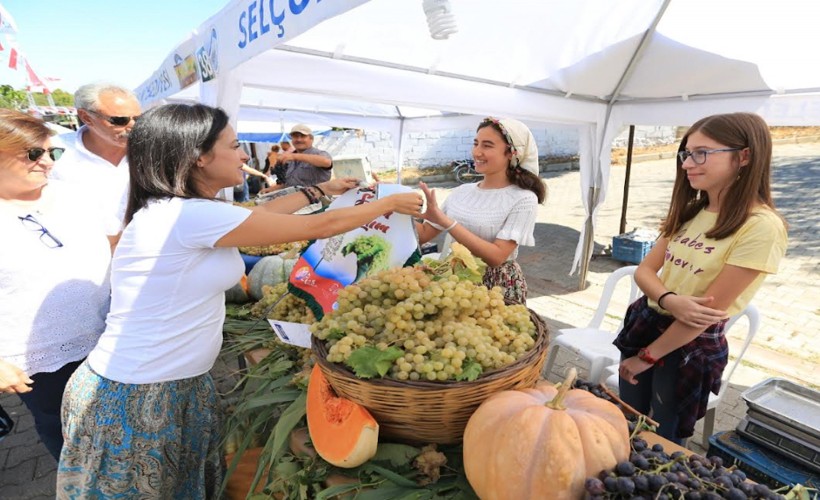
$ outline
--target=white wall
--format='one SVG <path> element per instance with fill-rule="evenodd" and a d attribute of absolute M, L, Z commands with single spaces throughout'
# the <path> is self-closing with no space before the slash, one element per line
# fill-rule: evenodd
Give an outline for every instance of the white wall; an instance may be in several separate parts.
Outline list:
<path fill-rule="evenodd" d="M 455 160 L 470 158 L 475 131 L 471 129 L 412 133 L 404 139 L 404 166 L 426 168 L 446 165 Z M 314 146 L 327 151 L 333 156 L 348 155 L 367 155 L 374 172 L 395 169 L 395 156 L 390 133 L 378 131 L 359 131 L 335 131 L 325 136 L 317 136 L 314 142 Z M 552 125 L 541 128 L 533 128 L 532 132 L 537 141 L 540 158 L 576 156 L 579 150 L 579 140 L 577 131 L 573 126 Z M 646 146 L 672 143 L 676 141 L 676 127 L 638 126 L 635 135 L 635 146 Z M 614 147 L 625 147 L 627 143 L 628 127 L 614 141 Z M 264 165 L 264 156 L 269 149 L 270 144 L 258 144 L 257 153 L 261 158 L 260 165 Z"/>
<path fill-rule="evenodd" d="M 635 130 L 634 143 L 635 147 L 664 145 L 678 142 L 677 137 L 677 133 L 678 127 L 672 126 L 636 126 Z M 613 141 L 613 147 L 627 147 L 629 130 L 627 126 L 620 133 Z"/>

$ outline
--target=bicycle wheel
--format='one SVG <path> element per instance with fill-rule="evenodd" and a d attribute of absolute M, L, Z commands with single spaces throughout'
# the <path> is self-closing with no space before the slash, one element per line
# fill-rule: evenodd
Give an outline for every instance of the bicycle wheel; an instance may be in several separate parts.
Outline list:
<path fill-rule="evenodd" d="M 467 165 L 461 165 L 454 171 L 454 175 L 457 182 L 461 184 L 475 182 L 479 180 L 479 176 Z"/>

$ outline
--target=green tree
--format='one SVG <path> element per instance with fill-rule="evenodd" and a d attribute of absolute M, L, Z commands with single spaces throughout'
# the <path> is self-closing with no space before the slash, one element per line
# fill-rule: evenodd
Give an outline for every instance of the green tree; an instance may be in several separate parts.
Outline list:
<path fill-rule="evenodd" d="M 27 107 L 27 99 L 24 91 L 16 90 L 11 85 L 0 85 L 0 108 L 15 109 L 20 110 Z"/>
<path fill-rule="evenodd" d="M 55 89 L 52 94 L 54 102 L 57 106 L 61 106 L 74 107 L 74 99 L 73 94 L 64 91 L 60 89 Z"/>

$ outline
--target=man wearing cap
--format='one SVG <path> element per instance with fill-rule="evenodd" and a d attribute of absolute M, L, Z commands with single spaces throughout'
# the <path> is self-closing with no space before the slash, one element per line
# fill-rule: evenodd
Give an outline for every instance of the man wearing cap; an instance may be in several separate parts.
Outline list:
<path fill-rule="evenodd" d="M 285 184 L 266 188 L 260 192 L 264 193 L 291 186 L 309 186 L 330 180 L 332 173 L 332 158 L 327 152 L 313 147 L 314 138 L 311 130 L 306 124 L 298 124 L 291 129 L 290 136 L 294 151 L 284 151 L 279 153 L 278 160 L 285 166 Z"/>

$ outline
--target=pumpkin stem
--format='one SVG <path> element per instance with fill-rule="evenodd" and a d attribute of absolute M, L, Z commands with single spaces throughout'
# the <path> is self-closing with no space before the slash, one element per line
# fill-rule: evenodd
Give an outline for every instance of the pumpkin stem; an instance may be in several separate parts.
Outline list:
<path fill-rule="evenodd" d="M 577 377 L 577 371 L 574 367 L 570 367 L 564 380 L 561 384 L 555 397 L 544 405 L 550 408 L 557 410 L 565 410 L 566 406 L 563 404 L 563 400 L 566 394 L 572 387 Z"/>

